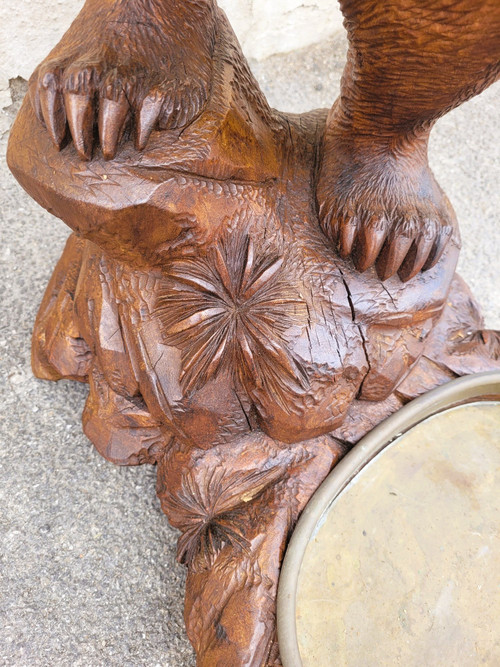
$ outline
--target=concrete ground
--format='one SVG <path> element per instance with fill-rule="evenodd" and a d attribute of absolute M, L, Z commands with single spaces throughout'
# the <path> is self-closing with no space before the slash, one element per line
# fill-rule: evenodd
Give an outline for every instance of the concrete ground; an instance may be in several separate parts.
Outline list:
<path fill-rule="evenodd" d="M 30 372 L 30 334 L 38 305 L 68 232 L 63 224 L 38 207 L 18 186 L 1 160 L 0 173 L 1 212 L 0 283 L 4 285 L 0 307 L 0 581 L 0 665 L 8 667 L 77 666 L 87 667 L 186 667 L 194 665 L 194 655 L 184 634 L 182 612 L 184 569 L 175 563 L 176 532 L 168 526 L 154 494 L 155 470 L 149 467 L 119 469 L 98 456 L 81 432 L 80 417 L 87 392 L 85 386 L 63 381 L 57 384 L 35 380 Z M 483 306 L 488 326 L 500 328 L 500 293 L 499 266 L 500 244 L 500 126 L 498 119 L 500 88 L 498 84 L 440 121 L 431 141 L 431 164 L 457 211 L 464 237 L 460 269 Z M 299 112 L 317 106 L 329 106 L 337 94 L 344 50 L 343 39 L 284 56 L 276 56 L 252 66 L 273 106 Z M 7 132 L 17 103 L 0 113 L 2 157 L 5 153 Z M 17 102 L 24 83 L 16 80 L 12 89 Z"/>

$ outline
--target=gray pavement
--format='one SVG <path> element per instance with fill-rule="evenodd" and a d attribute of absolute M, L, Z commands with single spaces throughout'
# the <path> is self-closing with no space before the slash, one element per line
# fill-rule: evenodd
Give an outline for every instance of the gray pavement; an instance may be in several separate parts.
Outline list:
<path fill-rule="evenodd" d="M 35 380 L 30 371 L 30 333 L 39 302 L 68 232 L 64 225 L 32 202 L 9 174 L 4 159 L 7 131 L 17 103 L 0 113 L 1 148 L 0 189 L 2 217 L 0 247 L 0 282 L 3 286 L 0 307 L 0 666 L 12 667 L 78 666 L 185 667 L 194 665 L 194 655 L 184 634 L 182 612 L 184 569 L 175 563 L 176 535 L 161 512 L 154 493 L 155 471 L 150 467 L 121 469 L 108 463 L 97 454 L 81 432 L 80 418 L 86 394 L 85 386 L 68 382 L 52 383 Z M 500 124 L 498 120 L 500 88 L 498 84 L 440 121 L 431 141 L 431 165 L 455 207 L 462 226 L 463 246 L 460 269 L 484 308 L 488 326 L 500 328 L 500 283 L 499 276 L 500 234 Z M 344 51 L 343 39 L 284 56 L 276 56 L 252 65 L 271 103 L 282 110 L 300 111 L 319 106 L 329 106 L 337 94 Z M 22 81 L 12 84 L 16 99 L 23 90 Z"/>

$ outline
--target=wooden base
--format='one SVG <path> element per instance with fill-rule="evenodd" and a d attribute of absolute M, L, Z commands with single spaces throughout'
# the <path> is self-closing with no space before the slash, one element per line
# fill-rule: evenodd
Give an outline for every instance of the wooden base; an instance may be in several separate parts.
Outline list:
<path fill-rule="evenodd" d="M 213 380 L 183 399 L 179 374 L 168 358 L 162 364 L 161 353 L 168 349 L 161 325 L 162 309 L 154 309 L 164 295 L 161 276 L 131 270 L 105 255 L 95 244 L 71 236 L 49 285 L 37 319 L 33 340 L 33 369 L 38 377 L 55 380 L 65 378 L 89 382 L 90 391 L 82 419 L 85 433 L 104 457 L 119 465 L 158 464 L 157 492 L 169 521 L 182 532 L 178 546 L 178 559 L 188 567 L 185 614 L 187 631 L 201 665 L 280 665 L 275 636 L 275 598 L 281 562 L 288 538 L 304 506 L 328 473 L 349 449 L 372 428 L 411 399 L 459 375 L 499 368 L 500 333 L 483 330 L 478 308 L 461 278 L 454 277 L 444 310 L 427 340 L 423 354 L 386 398 L 379 401 L 352 399 L 339 427 L 309 439 L 286 442 L 270 435 L 239 381 L 227 370 L 221 370 Z M 396 331 L 387 326 L 373 334 L 390 340 Z M 235 417 L 237 407 L 245 415 L 243 426 Z M 396 339 L 390 354 L 397 354 L 400 338 Z M 172 386 L 179 392 L 179 400 L 171 399 Z"/>

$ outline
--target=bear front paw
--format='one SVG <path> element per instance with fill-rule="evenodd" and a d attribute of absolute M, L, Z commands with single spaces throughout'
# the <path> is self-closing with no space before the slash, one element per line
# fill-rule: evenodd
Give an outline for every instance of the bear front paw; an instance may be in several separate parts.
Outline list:
<path fill-rule="evenodd" d="M 30 80 L 30 97 L 38 118 L 46 127 L 58 150 L 70 136 L 81 159 L 90 160 L 97 135 L 105 159 L 112 159 L 127 127 L 135 137 L 136 148 L 143 151 L 153 130 L 182 129 L 193 121 L 201 112 L 208 98 L 211 82 L 212 55 L 215 36 L 215 17 L 211 3 L 194 3 L 189 0 L 183 6 L 173 2 L 150 2 L 148 8 L 136 3 L 107 2 L 100 10 L 92 9 L 91 0 L 49 56 L 35 71 Z"/>
<path fill-rule="evenodd" d="M 403 283 L 436 265 L 456 229 L 455 215 L 449 201 L 437 183 L 425 160 L 422 164 L 420 155 L 410 153 L 401 159 L 388 151 L 366 150 L 362 152 L 338 150 L 338 145 L 332 144 L 325 153 L 318 183 L 317 194 L 320 224 L 342 258 L 351 257 L 357 270 L 362 272 L 374 266 L 381 280 L 386 280 L 397 273 Z"/>

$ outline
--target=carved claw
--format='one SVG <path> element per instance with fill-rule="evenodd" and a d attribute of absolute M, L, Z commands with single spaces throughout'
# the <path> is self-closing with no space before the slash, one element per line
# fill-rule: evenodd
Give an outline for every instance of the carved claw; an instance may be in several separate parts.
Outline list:
<path fill-rule="evenodd" d="M 89 95 L 82 95 L 71 93 L 65 93 L 64 98 L 68 120 L 69 127 L 75 147 L 81 159 L 85 160 L 89 160 L 92 155 L 93 134 L 94 120 L 94 111 L 92 99 Z"/>
<path fill-rule="evenodd" d="M 64 99 L 70 132 L 76 149 L 82 159 L 90 159 L 92 155 L 93 136 L 95 113 L 95 97 L 98 83 L 101 73 L 101 69 L 99 65 L 76 62 L 65 69 L 63 76 Z"/>
<path fill-rule="evenodd" d="M 398 274 L 402 282 L 407 282 L 418 274 L 423 268 L 426 263 L 434 243 L 433 238 L 427 238 L 420 234 L 414 241 L 406 257 L 398 270 Z"/>
<path fill-rule="evenodd" d="M 414 213 L 409 216 L 409 220 L 405 219 L 404 210 L 396 211 L 394 217 L 397 222 L 392 222 L 388 216 L 382 213 L 369 217 L 365 216 L 354 207 L 354 212 L 349 215 L 345 212 L 333 213 L 327 218 L 324 211 L 320 209 L 320 217 L 323 221 L 323 228 L 332 241 L 340 256 L 344 258 L 351 256 L 357 271 L 364 272 L 374 265 L 380 279 L 384 281 L 397 274 L 403 282 L 407 282 L 420 272 L 428 270 L 435 266 L 441 257 L 453 232 L 451 220 L 443 215 L 441 221 L 436 222 L 437 214 L 435 218 L 423 218 Z M 362 197 L 360 201 L 358 208 L 362 207 Z M 325 219 L 329 221 L 325 226 Z"/>
<path fill-rule="evenodd" d="M 157 124 L 165 101 L 165 93 L 158 89 L 152 91 L 145 97 L 140 106 L 137 119 L 136 138 L 136 148 L 141 151 L 145 148 L 152 131 Z"/>
<path fill-rule="evenodd" d="M 138 8 L 135 3 L 102 2 L 100 12 L 95 12 L 95 3 L 88 0 L 79 16 L 46 61 L 41 64 L 30 79 L 30 97 L 38 119 L 45 124 L 56 147 L 61 148 L 68 128 L 81 160 L 91 159 L 96 125 L 105 160 L 113 159 L 130 117 L 133 121 L 136 148 L 143 151 L 153 130 L 183 128 L 199 114 L 207 100 L 211 79 L 216 26 L 216 14 L 213 1 L 177 3 L 175 12 L 154 1 Z M 141 11 L 141 23 L 137 22 L 136 11 Z"/>
<path fill-rule="evenodd" d="M 37 118 L 40 123 L 45 124 L 43 113 L 41 105 L 39 85 L 32 85 L 32 81 L 35 77 L 35 74 L 33 74 L 29 82 L 28 92 L 32 106 L 35 112 Z M 38 78 L 36 83 L 38 84 Z"/>
<path fill-rule="evenodd" d="M 161 87 L 154 87 L 143 96 L 138 88 L 145 86 L 144 76 L 128 74 L 124 72 L 119 77 L 116 68 L 103 77 L 98 68 L 76 63 L 65 70 L 59 66 L 44 68 L 34 74 L 30 83 L 30 98 L 38 119 L 45 124 L 56 147 L 60 149 L 66 134 L 67 124 L 80 158 L 88 161 L 92 156 L 94 129 L 97 120 L 99 139 L 106 160 L 113 159 L 130 117 L 134 115 L 135 133 L 135 147 L 140 151 L 144 150 L 152 132 L 157 128 L 164 130 L 183 128 L 199 114 L 206 101 L 206 92 L 201 88 L 181 85 L 171 82 Z"/>
<path fill-rule="evenodd" d="M 130 112 L 130 106 L 123 92 L 117 101 L 103 97 L 100 101 L 98 125 L 99 127 L 99 138 L 105 160 L 109 160 L 114 158 L 116 153 L 118 144 L 123 134 Z"/>
<path fill-rule="evenodd" d="M 406 163 L 396 161 L 389 167 L 379 164 L 373 157 L 373 163 L 367 162 L 365 156 L 359 157 L 348 151 L 343 152 L 337 143 L 332 145 L 325 154 L 317 190 L 320 224 L 342 258 L 351 256 L 357 271 L 364 272 L 374 265 L 381 280 L 386 280 L 397 274 L 405 282 L 436 265 L 443 253 L 454 229 L 454 213 L 448 200 L 437 184 L 427 165 L 418 164 L 410 169 Z"/>
<path fill-rule="evenodd" d="M 40 84 L 32 99 L 35 98 L 35 110 L 45 124 L 53 142 L 58 149 L 60 148 L 66 132 L 66 115 L 62 93 L 60 89 L 58 74 L 57 70 L 48 70 L 41 73 L 40 80 Z"/>
<path fill-rule="evenodd" d="M 338 238 L 338 247 L 340 256 L 344 258 L 350 255 L 352 251 L 358 229 L 358 222 L 356 219 L 352 219 L 345 222 L 340 228 Z"/>
<path fill-rule="evenodd" d="M 413 236 L 395 235 L 393 238 L 387 239 L 376 262 L 376 268 L 378 276 L 384 281 L 396 274 L 407 256 L 413 241 Z"/>
<path fill-rule="evenodd" d="M 452 226 L 446 226 L 441 229 L 438 235 L 435 239 L 427 260 L 423 267 L 424 271 L 428 270 L 437 264 L 443 253 L 452 235 Z"/>
<path fill-rule="evenodd" d="M 366 271 L 369 267 L 373 266 L 384 244 L 386 238 L 388 225 L 386 220 L 383 217 L 381 221 L 377 219 L 372 223 L 361 227 L 358 236 L 357 243 L 353 259 L 356 269 L 361 272 Z"/>
<path fill-rule="evenodd" d="M 99 92 L 99 114 L 98 119 L 99 139 L 105 160 L 113 159 L 116 153 L 118 145 L 122 137 L 131 114 L 131 108 L 127 92 L 126 75 L 115 68 L 105 75 L 101 84 Z"/>

